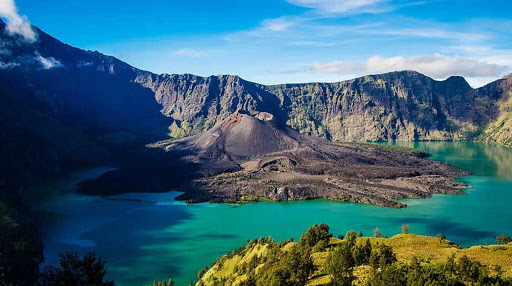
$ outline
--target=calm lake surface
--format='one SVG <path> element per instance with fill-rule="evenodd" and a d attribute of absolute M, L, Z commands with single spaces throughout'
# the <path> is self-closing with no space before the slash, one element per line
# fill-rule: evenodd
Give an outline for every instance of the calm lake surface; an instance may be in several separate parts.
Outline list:
<path fill-rule="evenodd" d="M 172 277 L 178 285 L 187 285 L 190 280 L 197 281 L 197 271 L 223 254 L 245 244 L 248 239 L 271 235 L 278 241 L 293 237 L 297 239 L 311 224 L 328 223 L 335 235 L 344 233 L 349 230 L 363 231 L 364 235 L 372 235 L 372 228 L 379 227 L 381 232 L 388 236 L 392 236 L 400 232 L 401 224 L 409 224 L 411 233 L 430 235 L 444 233 L 448 239 L 464 246 L 494 242 L 494 236 L 502 233 L 512 235 L 512 160 L 512 149 L 476 143 L 446 142 L 415 142 L 399 144 L 425 150 L 433 155 L 430 159 L 438 160 L 469 169 L 473 176 L 456 179 L 473 187 L 464 196 L 436 195 L 432 199 L 418 200 L 412 199 L 402 200 L 409 205 L 404 209 L 394 209 L 324 200 L 273 203 L 267 202 L 240 205 L 236 207 L 225 205 L 204 204 L 188 205 L 172 200 L 178 193 L 174 192 L 159 194 L 129 194 L 107 198 L 83 196 L 70 193 L 78 181 L 96 176 L 107 169 L 101 168 L 73 174 L 57 183 L 49 186 L 57 195 L 38 207 L 45 246 L 46 263 L 56 263 L 58 253 L 68 250 L 84 252 L 94 250 L 108 262 L 108 277 L 115 280 L 117 285 L 150 285 L 154 279 L 167 280 Z"/>

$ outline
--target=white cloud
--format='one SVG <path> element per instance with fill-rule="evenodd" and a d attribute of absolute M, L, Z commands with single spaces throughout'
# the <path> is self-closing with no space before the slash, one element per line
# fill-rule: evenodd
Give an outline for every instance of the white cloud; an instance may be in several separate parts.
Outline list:
<path fill-rule="evenodd" d="M 273 31 L 284 31 L 286 30 L 295 24 L 295 22 L 290 20 L 285 17 L 279 17 L 281 18 L 267 19 L 263 20 L 261 23 L 261 27 L 268 30 Z"/>
<path fill-rule="evenodd" d="M 37 37 L 36 33 L 32 28 L 26 16 L 18 15 L 17 9 L 15 5 L 14 0 L 0 0 L 0 17 L 7 19 L 7 29 L 8 33 L 13 34 L 18 34 L 23 36 L 27 41 L 32 42 L 36 41 Z"/>
<path fill-rule="evenodd" d="M 379 5 L 390 1 L 388 0 L 286 0 L 290 3 L 297 6 L 305 7 L 315 9 L 322 13 L 335 14 L 339 14 L 356 12 L 369 13 L 375 13 L 389 10 L 389 7 L 387 8 L 380 7 Z"/>
<path fill-rule="evenodd" d="M 236 37 L 241 35 L 245 36 L 247 35 L 252 36 L 263 37 L 267 37 L 271 35 L 276 36 L 285 36 L 291 34 L 295 34 L 297 28 L 305 26 L 309 20 L 307 18 L 291 16 L 282 16 L 277 18 L 270 18 L 262 20 L 259 25 L 246 31 L 238 32 L 231 33 L 230 40 L 233 40 L 233 36 Z"/>
<path fill-rule="evenodd" d="M 41 54 L 36 54 L 36 59 L 40 62 L 44 69 L 50 69 L 55 68 L 63 66 L 62 65 L 58 60 L 52 57 L 46 58 L 40 55 Z"/>
<path fill-rule="evenodd" d="M 388 35 L 393 36 L 399 36 L 420 38 L 437 39 L 455 40 L 464 41 L 475 41 L 486 40 L 489 36 L 485 34 L 481 33 L 462 32 L 452 31 L 441 28 L 425 28 L 417 27 L 419 28 L 403 29 L 386 29 L 374 31 L 367 30 L 362 32 L 364 33 L 384 36 Z"/>
<path fill-rule="evenodd" d="M 201 51 L 189 48 L 183 48 L 185 49 L 180 49 L 173 52 L 173 55 L 177 56 L 192 57 L 201 57 L 206 55 L 206 53 Z"/>
<path fill-rule="evenodd" d="M 335 23 L 323 21 L 319 18 L 309 17 L 282 16 L 277 18 L 266 19 L 260 22 L 258 26 L 245 31 L 235 32 L 223 36 L 224 40 L 247 42 L 255 39 L 243 37 L 258 37 L 274 41 L 279 40 L 283 45 L 294 46 L 294 44 L 320 47 L 325 46 L 333 46 L 337 42 L 357 39 L 384 40 L 389 41 L 391 37 L 395 37 L 395 42 L 415 39 L 440 40 L 450 42 L 450 45 L 461 45 L 476 44 L 484 41 L 489 42 L 496 37 L 492 34 L 487 33 L 480 30 L 468 30 L 460 25 L 430 22 L 430 21 L 406 19 L 397 17 L 393 20 L 351 23 Z M 315 45 L 311 43 L 322 43 L 326 45 Z M 407 25 L 402 24 L 407 20 Z"/>
<path fill-rule="evenodd" d="M 328 63 L 320 63 L 316 62 L 312 64 L 311 70 L 317 73 L 356 74 L 373 73 L 381 73 L 395 71 L 410 70 L 414 70 L 435 78 L 445 78 L 454 75 L 477 78 L 490 77 L 498 77 L 510 69 L 508 66 L 485 62 L 479 60 L 456 57 L 445 56 L 438 54 L 405 57 L 398 56 L 396 57 L 385 58 L 378 56 L 373 56 L 363 63 L 351 63 L 340 61 L 336 61 Z"/>
<path fill-rule="evenodd" d="M 94 65 L 94 63 L 92 62 L 86 62 L 81 61 L 75 65 L 79 68 L 84 67 L 89 67 Z"/>
<path fill-rule="evenodd" d="M 19 63 L 11 62 L 6 63 L 2 62 L 0 62 L 0 69 L 10 69 L 16 67 L 20 65 Z"/>

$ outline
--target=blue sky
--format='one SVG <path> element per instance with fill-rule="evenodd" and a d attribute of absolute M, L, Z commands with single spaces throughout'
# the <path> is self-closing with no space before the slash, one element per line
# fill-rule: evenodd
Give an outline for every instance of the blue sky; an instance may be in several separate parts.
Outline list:
<path fill-rule="evenodd" d="M 146 1 L 87 0 L 16 0 L 17 14 L 26 16 L 29 21 L 62 41 L 81 48 L 95 50 L 115 56 L 137 67 L 159 73 L 191 73 L 201 75 L 236 74 L 248 80 L 268 84 L 292 82 L 335 81 L 352 78 L 361 75 L 408 69 L 417 70 L 437 79 L 443 79 L 451 75 L 463 75 L 474 86 L 480 86 L 512 71 L 512 1 L 452 0 L 401 1 L 397 0 L 232 0 L 221 1 L 161 0 Z M 3 12 L 0 3 L 0 16 L 7 17 Z"/>

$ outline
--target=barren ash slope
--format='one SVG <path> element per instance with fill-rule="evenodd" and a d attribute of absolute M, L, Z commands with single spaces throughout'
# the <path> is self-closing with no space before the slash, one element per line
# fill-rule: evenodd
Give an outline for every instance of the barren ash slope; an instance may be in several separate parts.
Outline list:
<path fill-rule="evenodd" d="M 428 198 L 434 193 L 462 194 L 464 185 L 450 181 L 461 173 L 455 173 L 453 167 L 439 162 L 429 161 L 409 154 L 400 149 L 394 150 L 385 150 L 381 147 L 363 144 L 334 143 L 325 139 L 301 134 L 275 118 L 272 114 L 265 112 L 236 112 L 207 132 L 177 141 L 156 144 L 168 152 L 183 152 L 183 159 L 198 165 L 201 176 L 191 181 L 184 189 L 185 193 L 177 198 L 193 202 L 239 202 L 266 199 L 276 201 L 304 200 L 318 198 L 324 198 L 398 208 L 407 206 L 396 200 L 402 198 Z"/>

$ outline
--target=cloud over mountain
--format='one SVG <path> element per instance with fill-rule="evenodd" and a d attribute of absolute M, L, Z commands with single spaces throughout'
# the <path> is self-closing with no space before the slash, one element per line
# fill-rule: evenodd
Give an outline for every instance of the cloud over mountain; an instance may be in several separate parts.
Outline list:
<path fill-rule="evenodd" d="M 462 58 L 454 56 L 452 57 L 436 53 L 434 54 L 405 57 L 399 56 L 386 58 L 378 56 L 369 57 L 364 63 L 354 63 L 342 61 L 336 61 L 325 63 L 314 62 L 311 66 L 311 71 L 318 73 L 352 74 L 357 73 L 379 73 L 406 70 L 414 70 L 425 74 L 435 78 L 445 78 L 453 75 L 457 75 L 469 77 L 498 77 L 510 68 L 503 65 L 489 63 L 473 59 Z"/>
<path fill-rule="evenodd" d="M 2 0 L 0 3 L 0 17 L 7 19 L 7 31 L 11 34 L 18 34 L 24 37 L 27 41 L 32 42 L 37 41 L 37 36 L 36 32 L 32 29 L 31 25 L 26 16 L 20 15 L 18 13 L 14 0 Z"/>

